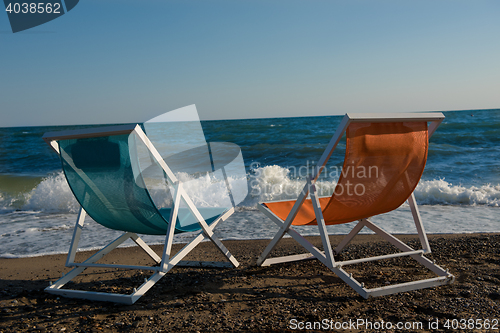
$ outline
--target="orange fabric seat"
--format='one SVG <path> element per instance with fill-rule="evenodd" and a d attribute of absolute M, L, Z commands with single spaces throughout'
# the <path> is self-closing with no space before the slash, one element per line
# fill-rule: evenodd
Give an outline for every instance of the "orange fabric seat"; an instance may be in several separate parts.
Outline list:
<path fill-rule="evenodd" d="M 331 197 L 324 197 L 319 199 L 326 225 L 347 223 L 391 211 L 397 208 L 407 200 L 417 185 L 423 172 L 427 158 L 428 140 L 427 121 L 419 122 L 351 123 L 346 131 L 346 152 L 341 174 L 337 185 Z M 311 199 L 306 199 L 293 221 L 292 225 L 305 225 L 316 224 L 316 220 Z M 263 203 L 278 217 L 285 221 L 296 200 Z"/>

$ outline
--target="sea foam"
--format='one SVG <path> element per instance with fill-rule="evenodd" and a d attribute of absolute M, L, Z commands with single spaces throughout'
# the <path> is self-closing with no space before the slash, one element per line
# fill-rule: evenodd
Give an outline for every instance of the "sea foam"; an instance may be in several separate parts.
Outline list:
<path fill-rule="evenodd" d="M 34 211 L 52 213 L 77 213 L 79 209 L 79 205 L 70 188 L 63 173 L 59 172 L 42 179 L 41 183 L 28 193 L 24 194 L 24 203 L 21 208 L 22 211 Z M 184 188 L 189 196 L 197 207 L 230 207 L 231 205 L 227 190 L 227 184 L 218 177 L 208 175 L 200 177 L 192 177 L 184 173 L 178 173 L 177 176 L 184 183 Z M 165 186 L 150 187 L 153 200 L 159 208 L 168 207 L 172 204 L 172 199 L 170 194 Z M 247 192 L 245 178 L 231 177 L 227 179 L 234 198 L 239 194 Z M 11 201 L 4 199 L 0 196 L 0 210 L 12 212 Z"/>
<path fill-rule="evenodd" d="M 495 207 L 500 207 L 500 185 L 494 185 L 488 184 L 480 186 L 465 186 L 458 184 L 453 184 L 443 179 L 436 180 L 421 180 L 418 185 L 414 193 L 418 203 L 422 205 L 464 205 L 468 206 L 485 205 Z M 259 202 L 292 199 L 296 198 L 305 185 L 305 179 L 299 178 L 292 178 L 290 170 L 277 165 L 255 168 L 249 177 L 249 191 L 251 198 L 244 202 L 247 206 Z M 319 192 L 320 196 L 329 196 L 334 192 L 336 184 L 336 180 L 320 179 L 317 183 L 317 188 Z"/>
<path fill-rule="evenodd" d="M 79 209 L 79 205 L 67 183 L 64 174 L 61 172 L 51 175 L 43 180 L 39 185 L 26 195 L 26 202 L 22 209 L 26 210 L 49 212 L 76 213 Z"/>
<path fill-rule="evenodd" d="M 54 213 L 78 213 L 79 206 L 70 189 L 62 172 L 58 172 L 51 175 L 42 180 L 34 189 L 24 195 L 24 203 L 19 208 L 19 199 L 10 198 L 8 195 L 0 193 L 0 212 L 8 213 L 14 210 Z M 421 180 L 414 193 L 418 203 L 422 205 L 454 205 L 471 206 L 484 205 L 494 207 L 500 207 L 500 185 L 485 184 L 480 186 L 453 184 L 443 179 L 435 180 Z M 305 184 L 305 178 L 292 178 L 289 169 L 276 165 L 255 168 L 247 175 L 248 189 L 248 194 L 245 200 L 239 205 L 241 210 L 254 210 L 258 202 L 293 199 L 297 197 Z M 226 195 L 226 184 L 209 176 L 194 178 L 186 174 L 180 174 L 179 178 L 185 183 L 185 189 L 198 207 L 223 206 L 229 205 L 228 199 Z M 336 180 L 320 179 L 316 185 L 320 196 L 328 196 L 332 194 L 336 185 Z M 171 197 L 165 196 L 161 189 L 151 191 L 154 200 L 160 208 L 171 204 Z M 245 179 L 228 178 L 232 188 L 243 193 L 241 186 L 245 186 Z"/>
<path fill-rule="evenodd" d="M 435 205 L 445 205 L 449 204 L 460 205 L 486 205 L 496 207 L 500 207 L 500 185 L 494 185 L 488 184 L 477 187 L 473 186 L 466 187 L 461 185 L 454 185 L 442 179 L 438 180 L 421 181 L 414 192 L 417 200 L 420 204 Z"/>

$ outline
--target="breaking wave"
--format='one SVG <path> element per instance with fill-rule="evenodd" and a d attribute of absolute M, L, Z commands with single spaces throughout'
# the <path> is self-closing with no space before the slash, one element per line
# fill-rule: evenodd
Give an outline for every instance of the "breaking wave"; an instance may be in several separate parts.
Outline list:
<path fill-rule="evenodd" d="M 14 211 L 35 211 L 51 213 L 78 213 L 79 205 L 68 186 L 62 171 L 43 178 L 37 186 L 25 193 L 11 194 L 0 192 L 0 213 L 8 213 Z M 500 185 L 486 184 L 478 186 L 470 185 L 453 184 L 443 179 L 436 180 L 421 180 L 415 191 L 415 195 L 418 203 L 424 205 L 452 205 L 473 206 L 484 205 L 494 207 L 500 207 Z M 296 198 L 305 184 L 305 179 L 292 178 L 288 169 L 277 165 L 256 168 L 247 175 L 248 187 L 248 194 L 245 200 L 240 204 L 241 210 L 253 210 L 258 202 L 291 199 Z M 183 181 L 189 180 L 188 192 L 192 193 L 195 200 L 200 202 L 208 198 L 213 201 L 217 201 L 223 188 L 219 187 L 210 188 L 210 179 L 202 178 L 192 181 L 184 174 Z M 327 196 L 332 194 L 336 185 L 336 180 L 321 179 L 316 185 L 321 196 Z"/>

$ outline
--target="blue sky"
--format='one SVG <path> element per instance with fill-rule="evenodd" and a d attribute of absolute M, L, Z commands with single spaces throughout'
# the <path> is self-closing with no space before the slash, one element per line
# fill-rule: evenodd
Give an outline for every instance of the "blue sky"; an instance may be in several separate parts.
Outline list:
<path fill-rule="evenodd" d="M 73 10 L 57 19 L 24 32 L 12 34 L 6 13 L 0 13 L 0 127 L 44 125 L 141 122 L 167 111 L 196 103 L 201 119 L 228 119 L 342 114 L 346 112 L 395 112 L 500 108 L 500 1 L 432 0 L 395 1 L 369 0 L 364 1 L 304 0 L 178 0 L 82 0 Z"/>

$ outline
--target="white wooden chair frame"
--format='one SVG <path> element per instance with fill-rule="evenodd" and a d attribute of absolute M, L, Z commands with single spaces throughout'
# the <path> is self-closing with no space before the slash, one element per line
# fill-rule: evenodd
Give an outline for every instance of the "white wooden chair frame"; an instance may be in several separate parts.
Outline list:
<path fill-rule="evenodd" d="M 317 164 L 313 173 L 297 199 L 285 221 L 275 215 L 272 211 L 262 204 L 258 205 L 259 210 L 279 226 L 279 230 L 258 259 L 257 265 L 264 266 L 280 263 L 316 258 L 324 264 L 363 297 L 366 298 L 431 287 L 447 284 L 454 282 L 454 276 L 422 255 L 432 253 L 427 238 L 413 192 L 407 200 L 410 207 L 422 247 L 419 251 L 413 249 L 376 225 L 367 218 L 361 219 L 358 223 L 336 248 L 332 250 L 315 185 L 318 178 L 347 128 L 352 122 L 393 122 L 416 121 L 430 121 L 428 135 L 429 139 L 444 118 L 443 113 L 406 113 L 402 114 L 346 114 Z M 436 274 L 439 277 L 369 289 L 356 280 L 341 267 L 345 265 L 384 259 L 394 258 L 408 255 Z M 339 254 L 344 248 L 360 231 L 363 227 L 367 227 L 403 252 L 398 253 L 345 261 L 335 261 L 334 254 Z M 307 198 L 308 194 L 310 195 L 324 251 L 321 251 L 298 233 L 291 225 L 299 209 Z M 285 234 L 289 235 L 305 248 L 310 253 L 266 259 L 271 252 Z"/>
<path fill-rule="evenodd" d="M 215 235 L 213 231 L 216 226 L 234 213 L 234 207 L 230 208 L 212 223 L 208 225 L 184 189 L 181 182 L 177 178 L 165 162 L 139 125 L 120 125 L 122 126 L 103 127 L 88 129 L 46 133 L 42 138 L 59 154 L 59 148 L 57 140 L 85 138 L 115 135 L 130 134 L 134 133 L 148 149 L 150 154 L 162 168 L 174 189 L 173 194 L 174 202 L 169 221 L 176 221 L 181 199 L 186 203 L 190 211 L 196 218 L 201 230 L 196 237 L 173 256 L 171 252 L 176 223 L 169 223 L 165 239 L 162 257 L 158 256 L 136 233 L 126 232 L 86 260 L 80 263 L 74 261 L 83 227 L 86 214 L 85 210 L 81 206 L 77 219 L 67 259 L 66 267 L 75 267 L 60 279 L 45 289 L 46 292 L 67 297 L 101 301 L 106 301 L 129 304 L 133 304 L 167 273 L 175 266 L 194 267 L 238 267 L 239 263 Z M 149 270 L 155 273 L 130 294 L 122 294 L 63 289 L 62 287 L 89 267 Z M 112 264 L 101 264 L 96 262 L 129 238 L 131 239 L 151 257 L 159 266 L 154 267 L 148 266 L 118 265 Z M 180 261 L 203 240 L 210 240 L 230 262 L 184 261 Z"/>

